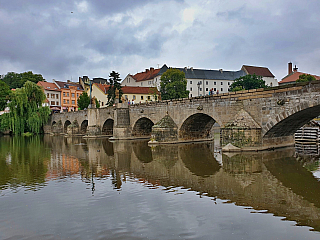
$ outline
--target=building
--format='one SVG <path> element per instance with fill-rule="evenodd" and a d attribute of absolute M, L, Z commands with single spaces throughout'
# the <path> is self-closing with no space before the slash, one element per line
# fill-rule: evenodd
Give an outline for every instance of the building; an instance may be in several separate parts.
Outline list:
<path fill-rule="evenodd" d="M 159 95 L 160 95 L 156 88 L 152 87 L 138 87 L 124 86 L 121 88 L 123 93 L 122 99 L 125 101 L 132 103 L 132 99 L 135 103 L 142 103 L 150 101 L 154 101 L 158 100 Z M 108 96 L 107 92 L 110 86 L 111 85 L 95 83 L 92 86 L 92 98 L 96 98 L 100 104 L 100 108 L 107 107 L 108 97 Z"/>
<path fill-rule="evenodd" d="M 264 80 L 266 85 L 271 87 L 278 86 L 278 82 L 276 78 L 275 80 L 275 77 L 268 68 L 264 67 L 260 67 L 254 66 L 243 65 L 241 69 L 242 70 L 248 75 L 254 75 L 261 76 L 263 80 Z"/>
<path fill-rule="evenodd" d="M 50 82 L 40 81 L 36 84 L 42 88 L 47 98 L 44 104 L 45 106 L 49 106 L 51 110 L 56 111 L 61 111 L 61 91 L 58 86 L 54 83 Z"/>
<path fill-rule="evenodd" d="M 298 69 L 295 64 L 295 66 L 296 67 L 292 68 L 292 64 L 290 61 L 288 64 L 288 75 L 287 75 L 283 78 L 282 79 L 279 83 L 279 85 L 289 84 L 293 84 L 294 83 L 298 80 L 300 75 L 304 74 L 308 74 L 309 73 L 299 72 L 298 73 Z M 309 74 L 310 75 L 314 76 L 317 80 L 320 80 L 320 76 Z"/>
<path fill-rule="evenodd" d="M 88 76 L 82 76 L 84 77 L 79 77 L 79 83 L 88 94 L 90 87 L 90 81 L 92 85 L 94 83 L 103 84 L 109 84 L 108 80 L 104 78 L 93 78 L 91 81 Z"/>
<path fill-rule="evenodd" d="M 208 95 L 210 91 L 214 93 L 224 93 L 228 92 L 229 87 L 233 82 L 237 78 L 250 74 L 255 74 L 261 76 L 268 86 L 277 86 L 278 82 L 268 68 L 243 65 L 241 70 L 235 71 L 226 71 L 222 69 L 217 70 L 197 69 L 192 68 L 194 67 L 175 68 L 185 73 L 185 77 L 187 81 L 187 90 L 189 90 L 189 97 L 201 96 Z M 134 75 L 128 74 L 124 80 L 121 83 L 122 86 L 129 86 L 152 87 L 157 87 L 158 91 L 160 88 L 160 79 L 162 74 L 169 69 L 165 63 L 161 68 L 157 69 L 151 68 L 147 69 L 143 72 L 138 73 Z"/>
<path fill-rule="evenodd" d="M 67 82 L 58 81 L 54 80 L 55 85 L 61 90 L 61 111 L 66 112 L 75 111 L 79 110 L 78 109 L 77 101 L 79 97 L 83 92 L 84 90 L 83 88 L 80 84 L 72 82 L 68 80 Z"/>

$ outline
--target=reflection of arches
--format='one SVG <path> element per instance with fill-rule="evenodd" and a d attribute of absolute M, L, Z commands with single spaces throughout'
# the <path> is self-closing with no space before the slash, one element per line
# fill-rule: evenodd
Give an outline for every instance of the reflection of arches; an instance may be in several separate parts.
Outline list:
<path fill-rule="evenodd" d="M 205 114 L 199 113 L 192 115 L 185 120 L 180 129 L 179 134 L 179 138 L 182 139 L 203 139 L 212 138 L 211 133 L 211 129 L 215 122 L 215 120 L 211 117 Z"/>
<path fill-rule="evenodd" d="M 134 152 L 136 156 L 140 161 L 144 163 L 149 163 L 153 161 L 151 149 L 148 145 L 148 142 L 146 141 L 136 141 L 132 143 L 133 149 Z"/>
<path fill-rule="evenodd" d="M 318 105 L 314 107 L 310 107 L 306 108 L 304 107 L 306 106 L 301 105 L 301 106 L 294 108 L 296 109 L 291 111 L 295 113 L 291 114 L 289 110 L 280 114 L 274 119 L 266 124 L 267 129 L 268 130 L 263 132 L 265 132 L 264 137 L 274 137 L 289 136 L 294 134 L 298 129 L 311 120 L 317 117 L 320 113 L 320 105 Z M 300 111 L 298 110 L 302 108 L 306 109 Z"/>
<path fill-rule="evenodd" d="M 143 117 L 136 121 L 136 123 L 134 125 L 132 132 L 132 136 L 151 136 L 152 127 L 154 124 L 150 119 Z"/>
<path fill-rule="evenodd" d="M 112 119 L 107 119 L 104 123 L 103 125 L 102 132 L 106 135 L 113 135 L 114 120 Z"/>
<path fill-rule="evenodd" d="M 81 134 L 85 134 L 87 131 L 88 124 L 88 120 L 84 120 L 81 124 L 80 132 Z"/>
<path fill-rule="evenodd" d="M 64 133 L 67 133 L 67 127 L 72 123 L 68 120 L 67 120 L 64 125 Z"/>
<path fill-rule="evenodd" d="M 219 171 L 220 167 L 219 163 L 215 160 L 213 153 L 210 149 L 210 145 L 208 144 L 190 144 L 188 145 L 184 145 L 180 147 L 179 152 L 182 160 L 187 168 L 194 174 L 198 176 L 205 177 L 207 177 L 214 174 Z"/>
<path fill-rule="evenodd" d="M 113 143 L 109 141 L 107 140 L 109 139 L 103 139 L 102 143 L 105 153 L 109 156 L 114 156 L 114 154 Z"/>

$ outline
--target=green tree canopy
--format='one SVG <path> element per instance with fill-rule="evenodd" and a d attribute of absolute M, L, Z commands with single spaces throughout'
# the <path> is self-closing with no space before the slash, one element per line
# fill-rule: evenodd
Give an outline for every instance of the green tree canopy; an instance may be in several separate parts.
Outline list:
<path fill-rule="evenodd" d="M 177 69 L 170 68 L 164 73 L 163 73 L 161 77 L 160 90 L 162 100 L 184 98 L 188 97 L 189 93 L 189 92 L 190 91 L 186 90 L 187 82 L 184 72 L 181 71 Z"/>
<path fill-rule="evenodd" d="M 300 75 L 298 80 L 295 81 L 297 82 L 308 82 L 315 81 L 316 79 L 315 77 L 309 74 L 304 74 Z"/>
<path fill-rule="evenodd" d="M 121 82 L 120 75 L 120 74 L 114 71 L 112 71 L 109 76 L 109 80 L 110 86 L 108 90 L 107 89 L 108 99 L 108 105 L 111 106 L 115 103 L 116 97 L 116 93 L 118 89 L 119 92 L 119 102 L 121 102 L 121 98 L 123 94 L 122 89 L 121 91 L 121 87 L 120 80 Z"/>
<path fill-rule="evenodd" d="M 233 83 L 230 85 L 229 90 L 231 92 L 245 90 L 262 88 L 266 88 L 267 87 L 264 80 L 263 80 L 261 76 L 258 76 L 254 74 L 252 75 L 248 75 L 235 79 Z"/>
<path fill-rule="evenodd" d="M 19 135 L 25 132 L 40 133 L 42 127 L 48 120 L 50 112 L 50 107 L 43 107 L 42 104 L 46 98 L 45 94 L 39 86 L 32 82 L 27 81 L 22 88 L 19 88 L 11 92 L 10 101 L 7 105 L 10 109 L 10 112 L 2 115 L 0 120 L 1 122 L 0 126 L 2 130 L 11 130 L 15 134 Z"/>
<path fill-rule="evenodd" d="M 11 92 L 11 91 L 8 85 L 4 82 L 0 80 L 0 111 L 2 111 L 5 109 L 8 99 L 9 101 L 9 96 Z"/>
<path fill-rule="evenodd" d="M 20 73 L 8 72 L 4 77 L 2 80 L 7 84 L 9 85 L 10 89 L 13 89 L 20 88 L 28 81 L 35 83 L 39 82 L 40 81 L 45 81 L 41 74 L 35 74 L 31 72 L 33 71 L 27 71 L 29 72 Z"/>
<path fill-rule="evenodd" d="M 80 110 L 84 110 L 86 107 L 87 109 L 90 103 L 90 99 L 87 93 L 87 92 L 84 91 L 79 97 L 77 103 L 78 107 Z"/>

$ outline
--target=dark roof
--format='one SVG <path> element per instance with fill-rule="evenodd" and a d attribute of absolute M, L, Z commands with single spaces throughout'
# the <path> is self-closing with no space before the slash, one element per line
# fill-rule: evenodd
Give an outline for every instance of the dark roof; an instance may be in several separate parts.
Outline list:
<path fill-rule="evenodd" d="M 61 88 L 69 88 L 69 86 L 76 86 L 79 90 L 83 90 L 83 88 L 80 84 L 72 82 L 65 82 L 59 81 L 55 81 L 56 84 Z"/>
<path fill-rule="evenodd" d="M 267 77 L 274 77 L 274 76 L 270 71 L 269 69 L 265 67 L 261 67 L 253 66 L 243 65 L 242 67 L 242 71 L 243 70 L 248 74 L 252 75 L 254 74 L 258 76 Z"/>
<path fill-rule="evenodd" d="M 138 87 L 126 86 L 122 86 L 121 89 L 124 95 L 125 94 L 152 94 L 155 88 L 153 87 Z M 104 93 L 107 93 L 108 89 L 109 89 L 110 85 L 105 84 L 101 84 L 95 83 Z M 159 94 L 158 90 L 157 93 Z"/>

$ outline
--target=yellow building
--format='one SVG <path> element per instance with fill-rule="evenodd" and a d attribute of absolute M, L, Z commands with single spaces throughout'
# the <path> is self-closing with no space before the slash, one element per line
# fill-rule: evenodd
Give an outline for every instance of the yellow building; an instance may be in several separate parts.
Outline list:
<path fill-rule="evenodd" d="M 126 101 L 131 104 L 141 103 L 153 101 L 157 101 L 159 99 L 160 93 L 153 87 L 136 87 L 124 86 L 120 89 L 122 89 L 123 93 L 122 97 L 124 101 Z M 110 86 L 111 85 L 94 83 L 92 86 L 92 98 L 95 97 L 98 101 L 100 105 L 100 107 L 107 107 L 108 98 L 106 97 L 108 96 L 107 92 Z M 87 92 L 89 96 L 90 94 L 90 90 Z"/>

